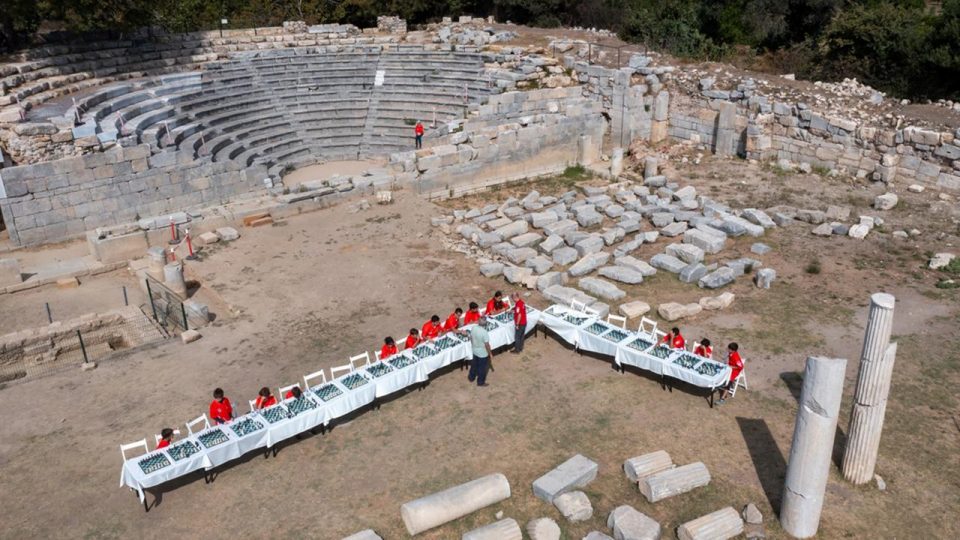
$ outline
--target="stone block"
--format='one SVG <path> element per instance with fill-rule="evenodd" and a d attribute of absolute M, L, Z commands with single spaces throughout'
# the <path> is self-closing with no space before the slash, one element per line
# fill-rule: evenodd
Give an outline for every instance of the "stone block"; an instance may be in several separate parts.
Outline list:
<path fill-rule="evenodd" d="M 528 278 L 532 277 L 533 273 L 533 270 L 529 268 L 524 268 L 513 266 L 505 265 L 503 269 L 503 274 L 507 281 L 512 284 L 518 284 L 525 283 Z"/>
<path fill-rule="evenodd" d="M 682 270 L 679 275 L 680 281 L 684 283 L 697 283 L 699 279 L 706 275 L 708 271 L 707 267 L 701 263 L 691 263 Z"/>
<path fill-rule="evenodd" d="M 598 252 L 602 250 L 605 244 L 604 239 L 600 236 L 590 236 L 577 242 L 574 246 L 578 252 L 579 256 L 583 257 L 589 254 Z"/>
<path fill-rule="evenodd" d="M 754 243 L 751 247 L 751 252 L 758 255 L 763 255 L 771 251 L 771 249 L 768 245 L 761 243 Z"/>
<path fill-rule="evenodd" d="M 956 255 L 946 252 L 941 252 L 933 255 L 928 263 L 928 268 L 935 270 L 941 269 L 949 265 Z"/>
<path fill-rule="evenodd" d="M 681 304 L 674 302 L 667 302 L 669 303 L 660 304 L 657 311 L 660 317 L 668 321 L 673 321 L 699 314 L 702 310 L 701 306 L 697 303 L 685 304 Z"/>
<path fill-rule="evenodd" d="M 660 228 L 667 226 L 675 221 L 675 215 L 671 212 L 655 212 L 650 217 L 652 223 L 655 227 Z"/>
<path fill-rule="evenodd" d="M 579 227 L 576 221 L 565 219 L 550 224 L 543 227 L 544 232 L 551 236 L 556 235 L 562 236 L 568 232 L 577 230 Z"/>
<path fill-rule="evenodd" d="M 518 523 L 513 518 L 507 518 L 467 532 L 462 535 L 462 540 L 523 540 L 522 531 Z"/>
<path fill-rule="evenodd" d="M 898 203 L 898 196 L 894 193 L 886 193 L 876 197 L 873 204 L 874 208 L 878 210 L 892 210 Z"/>
<path fill-rule="evenodd" d="M 760 268 L 763 266 L 760 261 L 746 257 L 732 260 L 723 263 L 728 267 L 732 269 L 734 273 L 734 277 L 738 277 L 742 275 L 752 273 L 754 269 Z"/>
<path fill-rule="evenodd" d="M 534 274 L 542 274 L 550 270 L 554 263 L 548 258 L 542 255 L 539 255 L 528 259 L 524 262 L 524 266 L 533 270 Z"/>
<path fill-rule="evenodd" d="M 683 261 L 670 255 L 664 254 L 657 254 L 652 257 L 649 264 L 655 268 L 667 271 L 673 273 L 678 274 L 688 265 Z"/>
<path fill-rule="evenodd" d="M 594 210 L 595 211 L 585 211 L 577 214 L 577 221 L 581 227 L 588 227 L 601 224 L 603 220 L 603 216 Z"/>
<path fill-rule="evenodd" d="M 811 224 L 819 225 L 825 221 L 826 217 L 824 211 L 804 209 L 799 209 L 796 213 L 795 219 Z"/>
<path fill-rule="evenodd" d="M 196 330 L 191 330 L 187 330 L 181 333 L 181 340 L 183 344 L 188 344 L 198 340 L 203 336 Z"/>
<path fill-rule="evenodd" d="M 0 259 L 0 287 L 4 287 L 12 285 L 16 285 L 22 283 L 22 276 L 19 261 L 15 259 Z"/>
<path fill-rule="evenodd" d="M 699 461 L 690 464 L 653 474 L 642 479 L 638 483 L 641 493 L 652 503 L 677 495 L 688 492 L 698 487 L 708 485 L 711 479 L 710 475 L 705 465 Z"/>
<path fill-rule="evenodd" d="M 563 247 L 565 243 L 562 237 L 558 235 L 551 235 L 539 244 L 538 249 L 545 254 L 549 254 L 558 248 Z"/>
<path fill-rule="evenodd" d="M 686 243 L 675 243 L 667 246 L 665 250 L 666 254 L 677 258 L 689 264 L 698 263 L 704 260 L 704 250 L 694 244 Z"/>
<path fill-rule="evenodd" d="M 814 235 L 824 237 L 832 236 L 834 233 L 834 225 L 831 223 L 824 223 L 815 227 L 811 232 Z"/>
<path fill-rule="evenodd" d="M 586 255 L 579 260 L 569 268 L 568 272 L 572 277 L 577 277 L 585 275 L 593 271 L 606 264 L 610 258 L 610 254 L 605 252 L 599 252 Z M 556 251 L 554 255 L 556 258 Z"/>
<path fill-rule="evenodd" d="M 559 221 L 559 219 L 556 213 L 552 211 L 545 211 L 543 212 L 535 212 L 531 214 L 531 225 L 536 228 L 541 228 Z"/>
<path fill-rule="evenodd" d="M 756 225 L 740 217 L 727 215 L 723 217 L 720 229 L 733 236 L 739 236 L 745 234 L 756 237 L 764 235 L 764 227 Z"/>
<path fill-rule="evenodd" d="M 650 311 L 651 307 L 646 302 L 638 301 L 634 301 L 619 305 L 619 314 L 629 319 L 641 317 Z"/>
<path fill-rule="evenodd" d="M 665 451 L 661 450 L 630 458 L 624 461 L 623 468 L 625 474 L 631 482 L 636 482 L 645 477 L 660 472 L 674 468 L 675 466 L 670 455 Z"/>
<path fill-rule="evenodd" d="M 701 278 L 698 282 L 698 286 L 701 288 L 714 289 L 722 287 L 734 281 L 735 277 L 734 271 L 730 268 L 725 266 L 717 269 Z"/>
<path fill-rule="evenodd" d="M 560 285 L 553 285 L 540 292 L 551 302 L 569 306 L 573 299 L 589 305 L 597 301 L 596 299 L 577 289 Z"/>
<path fill-rule="evenodd" d="M 624 266 L 605 266 L 600 268 L 598 272 L 600 276 L 605 277 L 618 282 L 629 284 L 637 284 L 642 283 L 644 275 L 639 272 L 631 268 Z"/>
<path fill-rule="evenodd" d="M 608 229 L 601 233 L 601 236 L 605 245 L 609 246 L 621 241 L 626 236 L 626 231 L 618 227 L 613 227 L 615 228 Z"/>
<path fill-rule="evenodd" d="M 615 540 L 661 540 L 661 528 L 658 522 L 628 505 L 623 505 L 614 509 L 610 514 L 607 521 L 607 526 L 613 530 Z"/>
<path fill-rule="evenodd" d="M 674 237 L 684 233 L 688 228 L 688 222 L 674 222 L 664 227 L 660 230 L 660 234 L 666 237 Z"/>
<path fill-rule="evenodd" d="M 526 221 L 518 220 L 506 225 L 505 225 L 495 230 L 494 233 L 500 236 L 503 240 L 507 240 L 524 233 L 528 232 L 528 225 Z"/>
<path fill-rule="evenodd" d="M 554 285 L 562 285 L 563 281 L 563 276 L 561 272 L 553 271 L 551 272 L 547 272 L 538 277 L 536 285 L 537 290 L 542 292 Z"/>
<path fill-rule="evenodd" d="M 610 536 L 598 531 L 590 531 L 587 535 L 583 537 L 583 540 L 615 540 Z"/>
<path fill-rule="evenodd" d="M 676 200 L 690 200 L 696 198 L 696 189 L 692 186 L 686 186 L 677 190 L 672 193 L 672 197 Z"/>
<path fill-rule="evenodd" d="M 618 300 L 626 296 L 625 292 L 606 280 L 592 277 L 587 277 L 579 279 L 578 286 L 589 293 L 608 300 Z"/>
<path fill-rule="evenodd" d="M 737 511 L 731 507 L 727 507 L 685 523 L 677 527 L 678 540 L 724 540 L 741 535 L 744 531 L 744 523 Z"/>
<path fill-rule="evenodd" d="M 572 263 L 577 260 L 578 256 L 577 250 L 571 247 L 562 247 L 552 251 L 552 256 L 553 262 L 560 266 L 564 266 Z"/>
<path fill-rule="evenodd" d="M 562 494 L 587 485 L 595 479 L 598 471 L 598 463 L 578 454 L 553 469 L 533 482 L 533 494 L 548 503 L 552 503 L 555 498 Z"/>
<path fill-rule="evenodd" d="M 825 218 L 834 221 L 842 221 L 848 219 L 850 215 L 850 207 L 842 207 L 834 205 L 830 205 L 827 209 L 825 214 Z"/>
<path fill-rule="evenodd" d="M 589 499 L 586 494 L 581 491 L 572 491 L 562 494 L 553 499 L 553 503 L 565 518 L 572 522 L 584 521 L 590 519 L 593 515 L 593 509 Z"/>
<path fill-rule="evenodd" d="M 489 230 L 494 231 L 497 229 L 511 224 L 514 220 L 508 217 L 494 218 L 492 214 L 488 214 L 486 215 L 480 216 L 473 221 L 483 225 Z"/>
<path fill-rule="evenodd" d="M 657 270 L 652 266 L 646 262 L 627 255 L 626 255 L 615 258 L 614 264 L 618 266 L 623 266 L 638 272 L 644 277 L 648 277 L 656 274 Z"/>
<path fill-rule="evenodd" d="M 700 298 L 699 303 L 704 310 L 717 310 L 724 309 L 732 304 L 735 298 L 734 294 L 730 292 L 725 292 L 715 297 L 704 297 Z"/>
<path fill-rule="evenodd" d="M 755 279 L 755 283 L 758 288 L 769 289 L 776 276 L 776 271 L 771 268 L 762 268 L 756 274 Z"/>
<path fill-rule="evenodd" d="M 224 241 L 233 241 L 239 239 L 240 235 L 236 229 L 232 227 L 222 227 L 216 229 L 216 233 L 219 238 Z"/>
<path fill-rule="evenodd" d="M 197 237 L 200 245 L 208 245 L 212 244 L 217 243 L 221 240 L 220 236 L 213 232 L 206 232 L 201 234 Z"/>
<path fill-rule="evenodd" d="M 504 265 L 498 262 L 492 262 L 490 263 L 482 264 L 479 268 L 481 274 L 486 277 L 495 277 L 503 273 Z"/>
<path fill-rule="evenodd" d="M 597 313 L 597 317 L 601 319 L 605 319 L 610 312 L 610 308 L 609 305 L 601 301 L 596 301 L 588 305 L 588 307 Z"/>
<path fill-rule="evenodd" d="M 866 225 L 860 224 L 855 224 L 849 228 L 848 236 L 852 238 L 859 239 L 863 240 L 869 232 L 871 228 Z"/>
<path fill-rule="evenodd" d="M 542 236 L 538 233 L 534 232 L 528 232 L 511 238 L 510 241 L 513 245 L 519 248 L 529 248 L 535 246 L 542 240 Z"/>
<path fill-rule="evenodd" d="M 501 242 L 502 242 L 503 238 L 499 234 L 492 232 L 483 232 L 477 235 L 476 240 L 477 245 L 483 248 L 490 247 Z"/>
<path fill-rule="evenodd" d="M 617 204 L 610 204 L 604 209 L 604 213 L 611 218 L 618 218 L 623 215 L 624 211 L 624 207 Z"/>

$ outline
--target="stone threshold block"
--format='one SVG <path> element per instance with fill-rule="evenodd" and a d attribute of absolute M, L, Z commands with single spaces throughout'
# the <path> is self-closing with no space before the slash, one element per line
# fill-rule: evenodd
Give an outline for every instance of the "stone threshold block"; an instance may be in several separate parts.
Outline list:
<path fill-rule="evenodd" d="M 724 540 L 738 536 L 744 532 L 744 523 L 737 511 L 731 507 L 727 507 L 683 524 L 676 530 L 679 540 Z"/>
<path fill-rule="evenodd" d="M 410 535 L 415 535 L 467 515 L 480 509 L 504 500 L 512 495 L 507 477 L 500 473 L 496 473 L 402 504 L 401 509 L 401 516 Z"/>
<path fill-rule="evenodd" d="M 507 518 L 470 531 L 462 535 L 462 540 L 523 540 L 522 532 L 518 523 L 513 518 Z"/>
<path fill-rule="evenodd" d="M 690 491 L 696 488 L 708 485 L 711 479 L 708 469 L 701 461 L 650 475 L 638 481 L 639 489 L 649 502 L 655 502 Z"/>
<path fill-rule="evenodd" d="M 624 461 L 623 468 L 625 474 L 631 482 L 637 482 L 641 479 L 647 476 L 667 470 L 676 468 L 669 454 L 666 451 L 661 450 L 630 458 Z"/>
<path fill-rule="evenodd" d="M 577 454 L 554 469 L 537 479 L 533 484 L 533 491 L 536 496 L 545 502 L 552 503 L 555 497 L 566 492 L 578 487 L 584 487 L 595 479 L 598 471 L 597 463 L 581 455 Z"/>
<path fill-rule="evenodd" d="M 615 540 L 659 540 L 661 536 L 661 527 L 658 522 L 628 505 L 622 505 L 613 510 L 608 517 L 607 526 L 613 531 Z"/>

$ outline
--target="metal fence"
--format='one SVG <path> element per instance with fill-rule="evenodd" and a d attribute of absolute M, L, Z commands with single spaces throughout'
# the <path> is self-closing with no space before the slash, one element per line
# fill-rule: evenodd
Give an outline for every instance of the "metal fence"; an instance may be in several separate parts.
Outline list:
<path fill-rule="evenodd" d="M 71 369 L 79 369 L 82 364 L 105 361 L 124 351 L 163 340 L 167 335 L 136 307 L 129 308 L 128 315 L 101 326 L 79 323 L 76 328 L 58 331 L 47 328 L 17 334 L 22 338 L 15 342 L 11 340 L 0 345 L 0 386 L 15 382 L 20 382 Z"/>
<path fill-rule="evenodd" d="M 189 329 L 189 325 L 186 308 L 181 297 L 156 279 L 146 276 L 146 287 L 148 294 L 148 307 L 147 312 L 169 333 L 179 333 Z"/>

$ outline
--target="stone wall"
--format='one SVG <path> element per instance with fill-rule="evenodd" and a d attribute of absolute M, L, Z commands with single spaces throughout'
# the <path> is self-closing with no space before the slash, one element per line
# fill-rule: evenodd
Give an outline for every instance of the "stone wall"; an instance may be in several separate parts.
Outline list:
<path fill-rule="evenodd" d="M 468 120 L 448 137 L 449 143 L 420 151 L 392 154 L 391 162 L 400 179 L 407 178 L 415 182 L 420 192 L 438 195 L 465 192 L 487 185 L 530 177 L 562 172 L 566 167 L 577 164 L 589 165 L 599 158 L 603 135 L 607 128 L 598 103 L 582 96 L 579 87 L 507 93 L 491 97 L 489 103 L 481 107 L 477 118 Z"/>
<path fill-rule="evenodd" d="M 32 165 L 0 169 L 0 208 L 12 241 L 18 245 L 35 245 L 82 236 L 85 231 L 176 211 L 217 205 L 248 194 L 263 193 L 266 171 L 261 167 L 243 169 L 233 161 L 212 163 L 208 158 L 196 160 L 189 154 L 168 150 L 152 155 L 149 146 L 144 144 L 125 148 L 117 146 L 100 153 Z"/>
<path fill-rule="evenodd" d="M 960 189 L 960 132 L 936 131 L 914 127 L 904 127 L 900 129 L 878 128 L 835 116 L 826 116 L 802 104 L 754 102 L 750 104 L 721 99 L 675 97 L 669 115 L 669 136 L 674 139 L 705 145 L 717 151 L 717 134 L 724 129 L 732 130 L 735 148 L 732 154 L 759 160 L 788 160 L 876 181 L 914 183 L 954 190 Z M 719 110 L 729 109 L 732 120 L 721 126 Z"/>

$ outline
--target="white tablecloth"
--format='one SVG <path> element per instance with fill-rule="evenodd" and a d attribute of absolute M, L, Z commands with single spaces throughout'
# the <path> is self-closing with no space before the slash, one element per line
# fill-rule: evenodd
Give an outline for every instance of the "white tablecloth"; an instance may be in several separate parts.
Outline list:
<path fill-rule="evenodd" d="M 565 306 L 555 305 L 542 312 L 541 322 L 566 341 L 584 350 L 611 356 L 618 365 L 624 364 L 634 366 L 657 374 L 675 378 L 696 386 L 712 389 L 718 388 L 727 382 L 731 373 L 730 367 L 717 362 L 682 351 L 675 351 L 665 359 L 660 359 L 645 351 L 637 350 L 627 345 L 640 336 L 656 346 L 656 339 L 648 334 L 620 329 L 585 313 L 577 312 Z M 629 335 L 617 343 L 602 337 L 611 331 L 607 330 L 597 335 L 585 330 L 595 323 L 610 328 L 617 328 Z M 686 368 L 672 362 L 683 354 L 687 354 L 696 358 L 698 362 L 693 368 Z M 704 375 L 695 370 L 704 362 L 715 364 L 722 369 L 715 375 Z M 583 324 L 575 325 L 562 318 L 565 313 L 588 319 Z"/>
<path fill-rule="evenodd" d="M 354 372 L 363 375 L 369 382 L 350 391 L 341 381 L 352 374 L 343 375 L 332 382 L 342 393 L 326 402 L 309 391 L 302 395 L 317 407 L 271 425 L 259 412 L 253 412 L 234 421 L 249 417 L 263 424 L 265 428 L 239 438 L 229 424 L 213 427 L 183 439 L 200 445 L 200 451 L 177 463 L 165 450 L 156 451 L 165 456 L 171 464 L 149 474 L 144 474 L 138 462 L 154 452 L 128 459 L 122 464 L 120 485 L 135 489 L 143 502 L 145 488 L 153 487 L 201 469 L 208 470 L 237 458 L 248 452 L 259 448 L 270 447 L 284 440 L 351 413 L 371 403 L 378 397 L 382 397 L 427 380 L 431 372 L 472 356 L 471 346 L 468 340 L 400 369 L 390 366 L 392 371 L 380 377 L 375 377 L 364 368 Z M 511 322 L 500 324 L 491 332 L 491 346 L 495 348 L 514 343 L 515 326 Z M 229 438 L 226 442 L 209 449 L 199 443 L 197 436 L 218 428 Z M 541 318 L 541 311 L 528 307 L 526 333 L 532 332 Z M 288 399 L 279 405 L 285 409 Z M 409 350 L 399 354 L 412 355 Z M 173 446 L 183 443 L 177 440 Z"/>
<path fill-rule="evenodd" d="M 573 311 L 572 309 L 557 305 L 553 305 L 548 309 L 538 313 L 538 320 L 555 333 L 562 339 L 571 345 L 578 346 L 580 339 L 580 328 L 584 326 L 588 325 L 597 320 L 595 316 Z M 564 319 L 562 315 L 567 313 L 586 318 L 585 322 L 576 325 Z"/>

